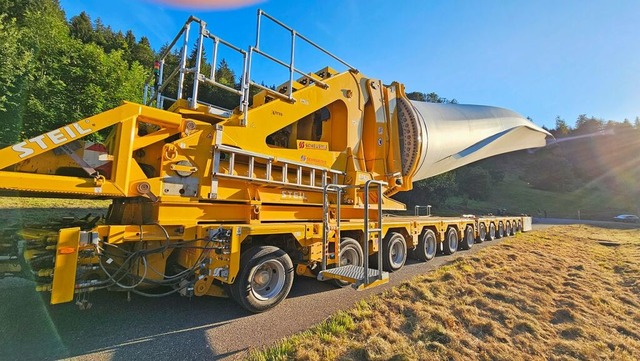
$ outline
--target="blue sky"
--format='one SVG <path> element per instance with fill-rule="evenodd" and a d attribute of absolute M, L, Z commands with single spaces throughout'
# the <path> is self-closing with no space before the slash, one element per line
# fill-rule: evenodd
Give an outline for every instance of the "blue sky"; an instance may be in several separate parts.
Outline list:
<path fill-rule="evenodd" d="M 461 103 L 493 105 L 508 108 L 530 117 L 537 123 L 552 128 L 558 114 L 572 126 L 579 114 L 620 121 L 640 115 L 640 0 L 592 1 L 520 1 L 380 1 L 376 0 L 266 1 L 236 9 L 214 10 L 177 8 L 146 0 L 59 0 L 69 18 L 84 10 L 94 19 L 98 17 L 116 30 L 132 29 L 137 36 L 147 36 L 155 50 L 172 39 L 189 15 L 193 14 L 206 21 L 211 32 L 245 49 L 255 41 L 256 10 L 261 8 L 340 57 L 370 77 L 405 83 L 407 91 L 437 92 L 440 96 L 457 99 Z M 272 26 L 265 26 L 261 49 L 288 60 L 289 38 L 287 33 Z M 300 47 L 296 53 L 296 66 L 307 72 L 327 64 L 335 65 L 307 47 Z M 267 67 L 265 61 L 262 78 L 252 72 L 252 78 L 270 84 L 283 83 L 287 74 Z M 238 63 L 233 56 L 227 55 L 231 64 Z"/>

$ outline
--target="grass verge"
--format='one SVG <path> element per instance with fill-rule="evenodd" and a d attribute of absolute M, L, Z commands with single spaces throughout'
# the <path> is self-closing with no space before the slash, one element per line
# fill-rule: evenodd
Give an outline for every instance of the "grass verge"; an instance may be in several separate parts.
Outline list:
<path fill-rule="evenodd" d="M 380 295 L 359 302 L 350 310 L 338 313 L 314 328 L 281 341 L 274 346 L 249 352 L 249 360 L 530 360 L 592 360 L 599 359 L 640 360 L 640 230 L 619 230 L 580 226 L 561 226 L 530 234 L 522 234 L 472 256 L 459 259 L 452 264 L 407 282 Z"/>
<path fill-rule="evenodd" d="M 10 224 L 21 225 L 35 223 L 41 223 L 55 220 L 59 220 L 64 217 L 83 217 L 88 214 L 97 215 L 105 215 L 110 202 L 107 200 L 89 200 L 46 198 L 10 197 L 0 197 L 0 223 L 5 227 Z"/>
<path fill-rule="evenodd" d="M 453 215 L 463 213 L 485 214 L 488 212 L 495 213 L 498 208 L 506 208 L 510 214 L 527 214 L 538 217 L 560 218 L 583 219 L 611 221 L 613 217 L 619 214 L 635 214 L 640 211 L 635 200 L 609 190 L 607 185 L 598 180 L 575 190 L 563 192 L 546 191 L 533 188 L 526 182 L 520 179 L 517 171 L 506 175 L 504 180 L 495 184 L 487 200 L 474 200 L 459 196 L 448 197 L 445 209 L 434 209 L 434 213 L 441 214 L 450 210 Z"/>

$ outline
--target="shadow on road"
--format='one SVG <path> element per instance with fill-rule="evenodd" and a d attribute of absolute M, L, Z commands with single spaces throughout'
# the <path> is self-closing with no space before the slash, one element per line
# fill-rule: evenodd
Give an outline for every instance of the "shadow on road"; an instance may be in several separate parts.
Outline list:
<path fill-rule="evenodd" d="M 51 306 L 47 295 L 36 292 L 32 283 L 26 280 L 0 280 L 0 341 L 1 359 L 14 360 L 49 360 L 95 353 L 109 354 L 111 360 L 156 359 L 152 354 L 144 354 L 145 350 L 162 350 L 162 359 L 182 359 L 185 355 L 194 356 L 194 350 L 200 350 L 202 358 L 222 358 L 232 356 L 228 353 L 218 353 L 212 346 L 202 347 L 210 342 L 202 333 L 252 315 L 230 299 L 210 297 L 197 297 L 189 298 L 173 295 L 158 299 L 132 295 L 128 302 L 126 292 L 97 291 L 89 295 L 89 301 L 93 303 L 89 310 L 81 310 L 73 303 Z M 289 298 L 303 297 L 310 294 L 336 290 L 335 286 L 304 277 L 296 277 Z"/>
<path fill-rule="evenodd" d="M 193 355 L 193 348 L 203 349 L 202 344 L 209 342 L 202 335 L 204 331 L 221 326 L 232 321 L 250 314 L 231 300 L 208 297 L 187 299 L 179 296 L 172 296 L 156 299 L 133 296 L 128 302 L 126 293 L 105 292 L 101 291 L 91 294 L 90 300 L 95 301 L 91 309 L 82 311 L 72 303 L 53 306 L 48 306 L 48 297 L 37 293 L 30 282 L 11 282 L 4 280 L 0 289 L 0 335 L 1 359 L 40 360 L 55 359 L 98 352 L 111 354 L 111 359 L 150 359 L 152 354 L 142 354 L 139 345 L 144 344 L 143 350 L 163 350 L 161 359 L 167 358 L 180 359 L 185 355 Z M 212 348 L 209 354 L 200 355 L 209 358 L 217 353 Z"/>

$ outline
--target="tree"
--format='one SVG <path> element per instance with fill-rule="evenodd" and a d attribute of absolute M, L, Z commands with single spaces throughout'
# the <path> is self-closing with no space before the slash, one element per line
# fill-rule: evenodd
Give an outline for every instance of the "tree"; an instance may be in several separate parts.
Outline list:
<path fill-rule="evenodd" d="M 75 38 L 78 39 L 84 43 L 89 43 L 93 41 L 93 36 L 94 32 L 90 17 L 87 13 L 83 11 L 78 15 L 71 18 L 69 26 L 70 26 L 71 35 Z"/>
<path fill-rule="evenodd" d="M 229 66 L 225 59 L 222 59 L 220 63 L 216 68 L 216 80 L 221 83 L 230 87 L 234 87 L 236 83 L 235 80 L 235 74 L 233 70 Z"/>
<path fill-rule="evenodd" d="M 559 116 L 556 116 L 555 123 L 554 135 L 558 137 L 564 137 L 568 136 L 571 132 L 571 128 L 567 125 L 566 121 Z"/>
<path fill-rule="evenodd" d="M 229 66 L 225 59 L 222 59 L 220 63 L 216 68 L 216 80 L 221 83 L 235 89 L 240 89 L 241 84 L 236 82 L 235 73 Z M 228 91 L 217 88 L 215 94 L 217 98 L 213 104 L 217 105 L 226 109 L 233 109 L 239 105 L 239 96 L 236 95 Z"/>
<path fill-rule="evenodd" d="M 405 203 L 410 207 L 417 205 L 432 205 L 438 207 L 444 206 L 447 199 L 455 194 L 457 190 L 456 177 L 455 172 L 448 172 L 414 183 L 413 190 L 396 194 L 393 198 Z"/>
<path fill-rule="evenodd" d="M 32 11 L 37 11 L 42 5 L 42 0 L 0 0 L 0 14 L 6 14 L 8 20 L 15 19 L 18 26 L 22 26 L 26 13 Z"/>
<path fill-rule="evenodd" d="M 584 114 L 580 114 L 576 121 L 575 133 L 584 135 L 585 134 L 591 134 L 599 132 L 603 130 L 604 122 L 601 120 L 594 117 L 589 118 Z"/>
<path fill-rule="evenodd" d="M 427 100 L 426 94 L 425 93 L 417 92 L 411 92 L 406 94 L 409 99 L 412 100 L 417 101 L 421 101 L 426 102 Z"/>
<path fill-rule="evenodd" d="M 17 105 L 15 97 L 19 91 L 20 83 L 20 79 L 24 74 L 28 65 L 29 55 L 20 45 L 20 32 L 16 24 L 15 19 L 7 19 L 7 14 L 0 14 L 0 111 L 6 111 L 8 106 L 13 106 Z"/>
<path fill-rule="evenodd" d="M 433 92 L 426 94 L 426 102 L 435 103 L 443 103 L 442 98 L 439 97 L 437 93 Z"/>
<path fill-rule="evenodd" d="M 144 68 L 148 69 L 152 69 L 156 56 L 156 55 L 152 49 L 148 38 L 144 36 L 140 38 L 139 42 L 135 43 L 135 37 L 132 33 L 129 35 L 130 31 L 129 30 L 125 36 L 125 41 L 128 45 L 133 39 L 133 46 L 127 45 L 129 49 L 129 54 L 127 58 L 128 62 L 132 62 L 136 61 L 141 64 Z"/>
<path fill-rule="evenodd" d="M 478 166 L 467 166 L 459 169 L 456 173 L 456 178 L 459 190 L 467 194 L 471 199 L 482 200 L 488 199 L 491 194 L 492 177 L 488 171 L 482 167 Z"/>
<path fill-rule="evenodd" d="M 634 127 L 628 119 L 625 119 L 622 123 L 611 120 L 608 121 L 604 126 L 605 133 L 611 135 L 620 135 L 621 137 L 625 137 L 633 134 Z"/>
<path fill-rule="evenodd" d="M 575 177 L 571 164 L 566 158 L 550 153 L 540 153 L 537 159 L 531 162 L 524 171 L 523 179 L 531 184 L 532 187 L 543 190 L 563 192 L 572 190 Z"/>
<path fill-rule="evenodd" d="M 0 144 L 5 145 L 12 143 L 19 138 L 21 130 L 21 122 L 16 120 L 22 119 L 22 108 L 21 106 L 25 87 L 28 83 L 31 54 L 25 50 L 21 44 L 21 32 L 16 23 L 16 19 L 8 19 L 8 14 L 0 14 L 0 124 L 2 125 L 3 131 L 0 137 Z"/>
<path fill-rule="evenodd" d="M 446 98 L 440 97 L 437 93 L 433 92 L 427 94 L 419 92 L 411 92 L 406 94 L 409 99 L 411 100 L 427 102 L 434 103 L 448 103 L 457 104 L 457 100 L 455 99 L 450 100 Z"/>
<path fill-rule="evenodd" d="M 41 1 L 28 5 L 18 22 L 20 31 L 20 43 L 25 52 L 29 54 L 30 64 L 23 75 L 24 79 L 19 94 L 20 104 L 13 108 L 0 114 L 0 120 L 7 126 L 16 130 L 12 132 L 3 132 L 0 136 L 0 143 L 13 143 L 20 137 L 35 135 L 48 128 L 46 125 L 65 115 L 61 110 L 64 99 L 65 92 L 59 80 L 62 65 L 66 64 L 68 60 L 68 50 L 69 30 L 63 13 L 55 1 Z"/>
<path fill-rule="evenodd" d="M 130 64 L 124 60 L 122 50 L 114 50 L 107 54 L 103 48 L 92 42 L 86 44 L 71 36 L 71 30 L 56 0 L 40 0 L 25 8 L 19 21 L 3 15 L 0 27 L 0 62 L 7 60 L 11 66 L 0 66 L 0 85 L 2 93 L 6 98 L 4 110 L 0 109 L 0 121 L 4 130 L 0 135 L 0 144 L 15 143 L 18 139 L 31 137 L 72 122 L 117 106 L 124 100 L 140 101 L 142 86 L 147 73 L 138 63 Z M 22 10 L 12 8 L 16 14 Z"/>
<path fill-rule="evenodd" d="M 133 30 L 127 30 L 125 34 L 125 42 L 127 43 L 127 47 L 130 49 L 132 49 L 136 44 L 136 38 L 132 31 Z"/>

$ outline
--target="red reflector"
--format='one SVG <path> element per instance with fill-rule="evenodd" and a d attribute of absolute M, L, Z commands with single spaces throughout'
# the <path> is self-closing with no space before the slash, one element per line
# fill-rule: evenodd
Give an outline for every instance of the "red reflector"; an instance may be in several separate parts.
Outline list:
<path fill-rule="evenodd" d="M 69 247 L 61 247 L 63 248 L 59 248 L 58 251 L 59 254 L 71 254 L 75 252 L 75 248 Z"/>

